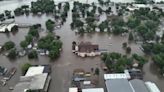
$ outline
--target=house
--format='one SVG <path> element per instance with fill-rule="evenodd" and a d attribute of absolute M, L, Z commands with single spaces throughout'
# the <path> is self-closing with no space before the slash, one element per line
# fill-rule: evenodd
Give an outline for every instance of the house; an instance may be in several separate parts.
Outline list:
<path fill-rule="evenodd" d="M 51 76 L 50 78 L 49 73 L 50 72 L 48 66 L 46 65 L 42 65 L 44 66 L 34 66 L 30 67 L 25 75 L 26 76 L 21 76 L 18 84 L 15 85 L 17 86 L 15 86 L 13 91 L 11 92 L 27 92 L 29 90 L 33 90 L 39 92 L 47 92 L 48 90 L 49 85 L 51 80 Z"/>
<path fill-rule="evenodd" d="M 91 56 L 96 56 L 101 54 L 99 50 L 99 46 L 97 44 L 93 44 L 90 42 L 82 42 L 75 47 L 75 51 L 77 55 L 82 57 Z"/>

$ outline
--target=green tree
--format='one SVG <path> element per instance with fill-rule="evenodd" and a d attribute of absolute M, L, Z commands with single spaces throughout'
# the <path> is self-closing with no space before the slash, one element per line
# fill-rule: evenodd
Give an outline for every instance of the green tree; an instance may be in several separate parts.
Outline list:
<path fill-rule="evenodd" d="M 125 48 L 127 48 L 127 42 L 123 42 L 125 43 L 122 43 L 122 47 Z"/>
<path fill-rule="evenodd" d="M 16 25 L 11 28 L 11 32 L 19 31 L 18 30 L 18 26 Z"/>
<path fill-rule="evenodd" d="M 49 19 L 49 20 L 46 21 L 46 28 L 51 32 L 52 32 L 54 28 L 55 22 Z"/>
<path fill-rule="evenodd" d="M 131 52 L 131 47 L 127 47 L 126 49 L 126 53 L 130 54 Z"/>
<path fill-rule="evenodd" d="M 50 51 L 49 56 L 51 59 L 56 59 L 60 54 L 60 52 L 58 48 L 54 48 L 54 49 Z"/>
<path fill-rule="evenodd" d="M 99 68 L 96 68 L 95 70 L 95 74 L 98 75 L 100 74 L 100 72 Z"/>
<path fill-rule="evenodd" d="M 28 42 L 25 40 L 20 42 L 20 46 L 24 49 L 28 46 Z"/>
<path fill-rule="evenodd" d="M 15 59 L 17 56 L 17 54 L 16 49 L 12 49 L 12 51 L 11 49 L 7 57 L 11 59 Z"/>
<path fill-rule="evenodd" d="M 129 35 L 128 39 L 129 41 L 133 41 L 134 39 L 132 32 L 130 32 Z"/>
<path fill-rule="evenodd" d="M 29 68 L 29 67 L 33 66 L 32 65 L 28 63 L 24 63 L 26 64 L 22 65 L 21 69 L 22 71 L 22 75 L 26 75 L 25 74 Z"/>
<path fill-rule="evenodd" d="M 3 47 L 5 50 L 9 50 L 15 47 L 15 43 L 11 41 L 6 42 L 3 46 Z"/>
<path fill-rule="evenodd" d="M 34 50 L 30 51 L 28 54 L 28 58 L 31 59 L 37 59 L 38 57 L 38 55 L 36 51 Z"/>
<path fill-rule="evenodd" d="M 39 37 L 39 33 L 38 30 L 33 27 L 31 27 L 28 33 L 28 35 L 30 35 L 37 38 Z"/>
<path fill-rule="evenodd" d="M 25 39 L 28 44 L 32 42 L 33 40 L 33 36 L 31 34 L 27 34 L 29 35 L 25 36 Z"/>
<path fill-rule="evenodd" d="M 103 13 L 103 9 L 100 7 L 98 7 L 98 11 L 100 15 L 101 14 Z"/>

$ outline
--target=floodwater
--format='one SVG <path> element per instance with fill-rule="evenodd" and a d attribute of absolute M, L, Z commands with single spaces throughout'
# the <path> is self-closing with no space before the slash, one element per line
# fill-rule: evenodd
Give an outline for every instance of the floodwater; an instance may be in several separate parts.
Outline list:
<path fill-rule="evenodd" d="M 100 49 L 106 49 L 110 52 L 117 52 L 125 54 L 125 52 L 122 48 L 122 44 L 123 42 L 127 42 L 127 36 L 124 37 L 120 36 L 115 36 L 105 33 L 101 33 L 87 34 L 81 35 L 75 34 L 75 32 L 70 29 L 70 24 L 72 20 L 71 17 L 71 12 L 69 12 L 69 17 L 67 18 L 67 22 L 63 25 L 61 29 L 55 30 L 55 34 L 61 36 L 61 39 L 63 43 L 63 50 L 61 54 L 60 58 L 59 58 L 53 62 L 50 61 L 48 57 L 44 56 L 39 56 L 39 60 L 28 60 L 28 58 L 27 57 L 23 57 L 18 59 L 14 61 L 11 61 L 4 56 L 0 55 L 0 65 L 4 66 L 8 68 L 15 67 L 17 67 L 17 72 L 7 84 L 7 86 L 3 87 L 0 86 L 0 92 L 11 92 L 8 88 L 15 85 L 19 80 L 19 76 L 21 76 L 21 67 L 24 63 L 39 64 L 50 64 L 52 67 L 52 73 L 51 75 L 52 79 L 50 87 L 49 92 L 68 92 L 68 88 L 71 87 L 71 81 L 72 71 L 77 68 L 82 68 L 89 72 L 90 70 L 91 72 L 91 68 L 100 68 L 100 66 L 102 62 L 99 57 L 87 58 L 82 58 L 78 57 L 72 53 L 71 49 L 72 47 L 72 41 L 78 41 L 76 42 L 85 41 L 89 41 L 93 43 L 99 44 Z M 155 70 L 151 60 L 150 62 L 144 65 L 143 71 L 145 72 L 144 76 L 144 80 L 147 81 L 151 81 L 156 83 L 159 87 L 161 91 L 162 92 L 164 92 L 164 88 L 163 87 L 164 83 L 164 79 L 158 76 L 157 71 L 155 71 Z M 45 28 L 45 21 L 48 19 L 53 19 L 53 17 L 49 15 L 36 16 L 30 15 L 28 16 L 20 16 L 15 18 L 17 24 L 18 23 L 31 23 L 29 24 L 41 23 L 44 30 Z M 28 33 L 28 29 L 24 28 L 25 29 L 21 29 L 15 34 L 6 34 L 0 33 L 0 45 L 7 41 L 11 40 L 15 42 L 17 47 L 19 47 L 19 45 L 20 41 L 24 40 L 24 36 Z M 20 1 L 5 1 L 7 2 L 6 4 L 4 0 L 2 3 L 0 1 L 0 12 L 2 8 L 5 9 L 11 9 L 11 10 L 18 6 L 27 2 L 28 2 L 28 0 L 24 1 L 22 0 L 18 0 Z M 128 45 L 132 47 L 132 53 L 136 53 L 140 55 L 144 55 L 140 49 L 139 48 L 139 47 L 141 45 L 132 43 Z M 99 87 L 104 87 L 103 76 L 103 71 L 99 72 L 101 73 L 99 79 L 100 80 Z M 46 30 L 40 33 L 42 34 L 46 34 Z M 12 6 L 10 8 L 6 7 L 8 6 Z"/>

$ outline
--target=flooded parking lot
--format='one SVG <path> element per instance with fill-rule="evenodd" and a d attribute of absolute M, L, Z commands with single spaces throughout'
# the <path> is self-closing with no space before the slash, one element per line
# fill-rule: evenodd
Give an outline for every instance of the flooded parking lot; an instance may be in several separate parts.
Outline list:
<path fill-rule="evenodd" d="M 39 60 L 30 60 L 26 57 L 22 57 L 14 61 L 10 61 L 9 59 L 4 56 L 0 55 L 0 65 L 4 66 L 8 68 L 14 67 L 18 68 L 16 73 L 7 84 L 4 88 L 0 86 L 0 92 L 11 92 L 9 89 L 10 86 L 14 86 L 19 80 L 19 76 L 21 76 L 21 65 L 28 62 L 32 64 L 50 64 L 52 67 L 52 74 L 51 72 L 52 79 L 50 87 L 49 92 L 68 92 L 68 88 L 72 85 L 71 84 L 72 71 L 77 68 L 82 68 L 89 72 L 91 71 L 91 68 L 100 68 L 101 60 L 99 57 L 85 58 L 78 57 L 72 53 L 72 42 L 74 41 L 78 42 L 83 41 L 89 41 L 93 43 L 99 44 L 100 49 L 106 49 L 110 52 L 117 52 L 125 54 L 125 50 L 122 49 L 122 44 L 123 42 L 127 42 L 127 36 L 121 37 L 123 36 L 114 36 L 110 34 L 104 33 L 99 33 L 89 34 L 79 35 L 70 29 L 70 24 L 72 20 L 71 16 L 67 17 L 67 22 L 63 25 L 61 29 L 55 30 L 55 33 L 60 36 L 63 43 L 63 50 L 61 54 L 60 58 L 59 58 L 53 62 L 50 61 L 48 57 L 43 56 L 39 56 Z M 143 69 L 144 73 L 144 80 L 147 81 L 151 81 L 156 83 L 162 92 L 164 92 L 164 88 L 163 87 L 164 83 L 164 79 L 163 78 L 158 76 L 157 71 L 155 71 L 156 67 L 152 65 L 152 61 L 151 61 L 146 64 L 145 64 Z M 28 33 L 28 28 L 22 28 L 24 29 L 19 29 L 19 31 L 15 34 L 8 34 L 0 33 L 0 45 L 7 41 L 11 40 L 17 44 L 15 45 L 19 47 L 19 45 L 20 41 L 24 40 L 24 36 Z M 30 15 L 28 16 L 21 16 L 14 18 L 16 19 L 16 23 L 33 23 L 33 24 L 37 23 L 41 23 L 43 28 L 45 29 L 45 22 L 48 18 L 53 19 L 53 17 L 45 15 L 39 16 L 34 16 Z M 144 53 L 140 50 L 139 46 L 141 45 L 132 43 L 133 44 L 128 44 L 130 45 L 132 49 L 132 53 L 136 53 L 140 55 L 144 55 Z M 100 74 L 100 86 L 98 87 L 104 87 L 103 78 L 103 71 L 101 71 Z M 46 33 L 46 30 L 43 31 L 42 34 Z M 2 8 L 0 4 L 0 6 L 0 11 Z M 18 6 L 12 5 L 16 8 Z M 69 15 L 71 15 L 71 12 L 69 12 Z M 22 2 L 21 0 L 20 3 Z"/>

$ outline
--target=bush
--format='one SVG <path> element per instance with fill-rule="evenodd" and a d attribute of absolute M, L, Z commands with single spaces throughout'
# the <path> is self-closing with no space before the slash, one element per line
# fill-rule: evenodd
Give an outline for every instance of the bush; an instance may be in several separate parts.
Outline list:
<path fill-rule="evenodd" d="M 38 55 L 36 51 L 34 50 L 30 51 L 28 54 L 28 58 L 31 59 L 37 59 L 38 57 Z"/>
<path fill-rule="evenodd" d="M 13 32 L 18 31 L 18 26 L 16 25 L 11 28 L 11 32 L 12 32 L 15 31 Z"/>
<path fill-rule="evenodd" d="M 7 57 L 9 57 L 11 59 L 15 59 L 17 55 L 16 49 L 12 49 L 9 53 Z"/>
<path fill-rule="evenodd" d="M 27 63 L 26 63 L 21 67 L 22 73 L 22 75 L 26 75 L 25 74 L 29 68 L 29 67 L 33 66 L 31 64 Z"/>
<path fill-rule="evenodd" d="M 20 46 L 24 49 L 28 46 L 28 42 L 25 40 L 20 42 Z"/>
<path fill-rule="evenodd" d="M 96 68 L 95 70 L 95 74 L 98 75 L 99 75 L 100 71 L 99 72 L 99 68 Z"/>
<path fill-rule="evenodd" d="M 122 47 L 125 48 L 127 47 L 127 43 L 125 41 L 123 44 L 122 42 Z"/>
<path fill-rule="evenodd" d="M 131 47 L 127 47 L 126 49 L 126 53 L 130 54 L 131 52 Z"/>
<path fill-rule="evenodd" d="M 49 19 L 49 20 L 46 21 L 46 25 L 47 31 L 48 29 L 51 33 L 53 31 L 55 22 Z"/>
<path fill-rule="evenodd" d="M 5 50 L 9 50 L 15 47 L 15 43 L 11 41 L 6 42 L 3 46 L 3 47 Z"/>

